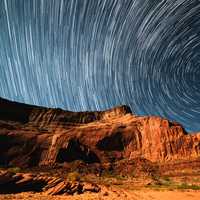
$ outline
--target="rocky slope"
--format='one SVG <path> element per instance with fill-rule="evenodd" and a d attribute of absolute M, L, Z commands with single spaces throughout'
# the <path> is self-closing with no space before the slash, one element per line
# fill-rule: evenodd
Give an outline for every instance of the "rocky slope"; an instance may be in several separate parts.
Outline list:
<path fill-rule="evenodd" d="M 200 154 L 200 134 L 187 134 L 181 125 L 175 122 L 170 122 L 169 120 L 154 116 L 137 116 L 131 113 L 130 107 L 125 106 L 120 106 L 109 110 L 98 112 L 74 112 L 33 106 L 9 101 L 4 99 L 0 99 L 0 165 L 18 166 L 23 167 L 53 165 L 56 163 L 70 163 L 77 160 L 80 160 L 87 164 L 95 164 L 112 163 L 124 160 L 130 161 L 138 158 L 158 163 L 172 162 L 178 160 L 199 160 Z"/>
<path fill-rule="evenodd" d="M 12 193 L 16 193 L 29 191 L 36 192 L 42 192 L 47 195 L 59 195 L 63 194 L 67 195 L 80 194 L 87 192 L 92 192 L 96 193 L 100 191 L 100 187 L 95 184 L 90 183 L 86 182 L 82 182 L 74 180 L 72 181 L 65 178 L 60 178 L 52 176 L 43 175 L 43 174 L 22 173 L 16 173 L 5 170 L 0 170 L 0 194 Z"/>

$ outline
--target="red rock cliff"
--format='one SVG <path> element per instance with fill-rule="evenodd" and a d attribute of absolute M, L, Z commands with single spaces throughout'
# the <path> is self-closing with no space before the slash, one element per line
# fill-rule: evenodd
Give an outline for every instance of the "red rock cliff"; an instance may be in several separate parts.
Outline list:
<path fill-rule="evenodd" d="M 180 124 L 155 116 L 147 117 L 136 116 L 132 114 L 130 108 L 126 106 L 120 106 L 106 111 L 96 112 L 76 112 L 66 111 L 59 109 L 51 109 L 27 105 L 0 99 L 0 144 L 1 148 L 0 155 L 0 164 L 9 165 L 29 166 L 40 165 L 51 165 L 57 162 L 61 163 L 66 162 L 70 162 L 76 160 L 81 160 L 87 163 L 98 163 L 111 162 L 123 159 L 131 160 L 139 157 L 147 159 L 154 162 L 162 162 L 178 160 L 198 159 L 200 155 L 200 134 L 187 134 Z"/>

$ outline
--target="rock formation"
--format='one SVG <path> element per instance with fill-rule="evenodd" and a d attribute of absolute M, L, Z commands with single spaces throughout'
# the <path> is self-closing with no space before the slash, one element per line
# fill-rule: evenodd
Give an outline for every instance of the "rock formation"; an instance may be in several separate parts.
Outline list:
<path fill-rule="evenodd" d="M 66 195 L 81 194 L 85 192 L 93 192 L 98 193 L 101 189 L 101 188 L 95 184 L 89 183 L 87 182 L 71 181 L 65 178 L 61 178 L 39 174 L 27 173 L 17 173 L 11 172 L 7 170 L 0 170 L 0 194 L 5 193 L 16 193 L 29 191 L 36 192 L 43 192 L 47 195 L 51 195 L 66 194 Z"/>
<path fill-rule="evenodd" d="M 0 145 L 1 149 L 0 154 L 0 165 L 27 167 L 53 165 L 56 163 L 69 163 L 78 160 L 80 160 L 87 164 L 104 163 L 111 163 L 122 160 L 133 160 L 139 158 L 148 160 L 152 162 L 163 163 L 178 160 L 194 160 L 199 159 L 200 153 L 200 134 L 187 134 L 181 125 L 163 118 L 155 116 L 137 116 L 132 114 L 130 108 L 126 106 L 120 106 L 109 110 L 96 112 L 74 112 L 57 109 L 40 107 L 23 104 L 10 101 L 4 99 L 0 99 Z"/>

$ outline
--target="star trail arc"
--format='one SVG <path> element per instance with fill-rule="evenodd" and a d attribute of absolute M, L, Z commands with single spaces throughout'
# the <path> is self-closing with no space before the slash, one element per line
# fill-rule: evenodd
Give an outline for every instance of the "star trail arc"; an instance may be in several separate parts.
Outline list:
<path fill-rule="evenodd" d="M 200 2 L 196 0 L 154 0 L 61 0 L 1 0 L 0 6 L 0 96 L 12 100 L 51 107 L 59 107 L 70 110 L 78 111 L 106 109 L 121 104 L 129 105 L 134 112 L 139 115 L 159 115 L 182 123 L 188 131 L 200 131 Z"/>

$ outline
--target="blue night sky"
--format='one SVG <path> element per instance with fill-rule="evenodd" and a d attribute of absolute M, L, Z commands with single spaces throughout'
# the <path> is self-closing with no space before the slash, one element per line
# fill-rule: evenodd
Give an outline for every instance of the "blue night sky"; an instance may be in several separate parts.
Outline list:
<path fill-rule="evenodd" d="M 200 2 L 196 0 L 0 0 L 0 96 L 11 100 L 50 107 L 58 107 L 69 110 L 78 111 L 106 109 L 121 104 L 125 104 L 130 106 L 133 112 L 139 115 L 159 115 L 182 123 L 187 130 L 192 131 L 200 130 Z"/>

